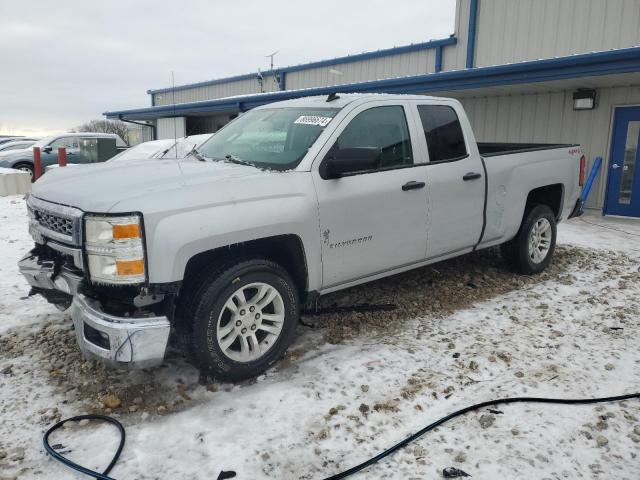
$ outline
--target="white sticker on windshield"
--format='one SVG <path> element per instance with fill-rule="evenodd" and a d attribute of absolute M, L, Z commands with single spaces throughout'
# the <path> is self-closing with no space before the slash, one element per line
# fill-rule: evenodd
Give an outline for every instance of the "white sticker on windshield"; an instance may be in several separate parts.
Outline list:
<path fill-rule="evenodd" d="M 299 117 L 295 120 L 294 124 L 315 125 L 319 126 L 324 127 L 332 120 L 332 117 L 316 116 L 308 116 L 304 115 Z"/>

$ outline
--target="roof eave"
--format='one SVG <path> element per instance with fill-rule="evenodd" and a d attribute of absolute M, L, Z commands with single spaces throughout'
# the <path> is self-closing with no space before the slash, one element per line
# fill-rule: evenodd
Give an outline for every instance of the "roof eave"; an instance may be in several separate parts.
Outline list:
<path fill-rule="evenodd" d="M 131 110 L 104 112 L 107 118 L 127 118 L 141 120 L 184 115 L 191 113 L 245 111 L 260 105 L 276 101 L 315 95 L 325 95 L 332 92 L 347 93 L 424 93 L 481 88 L 522 83 L 534 83 L 574 78 L 640 72 L 640 47 L 629 48 L 517 63 L 427 74 L 415 76 L 384 79 L 350 84 L 231 97 L 182 104 L 150 107 Z"/>

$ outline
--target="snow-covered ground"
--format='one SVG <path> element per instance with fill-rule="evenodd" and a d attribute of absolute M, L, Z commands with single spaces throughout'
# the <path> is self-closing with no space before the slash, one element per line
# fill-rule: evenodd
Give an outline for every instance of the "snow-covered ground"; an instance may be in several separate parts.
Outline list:
<path fill-rule="evenodd" d="M 549 272 L 531 279 L 510 274 L 496 251 L 481 252 L 333 295 L 325 302 L 395 301 L 398 311 L 304 319 L 318 328 L 299 326 L 299 339 L 281 364 L 257 380 L 239 385 L 220 384 L 205 378 L 174 352 L 162 368 L 141 372 L 112 371 L 82 359 L 75 346 L 68 316 L 37 297 L 26 297 L 28 287 L 17 271 L 16 262 L 30 247 L 24 205 L 18 196 L 0 199 L 0 478 L 77 478 L 42 453 L 41 434 L 55 419 L 92 411 L 111 412 L 127 426 L 125 450 L 112 475 L 118 479 L 215 478 L 221 469 L 237 471 L 237 479 L 321 479 L 362 461 L 449 412 L 479 401 L 515 395 L 570 397 L 604 396 L 640 391 L 640 352 L 638 347 L 640 320 L 640 222 L 589 216 L 561 225 L 557 255 Z M 500 407 L 501 414 L 477 411 L 449 423 L 354 478 L 442 478 L 442 468 L 456 466 L 476 478 L 597 478 L 637 479 L 640 468 L 640 400 L 580 407 L 523 404 Z M 118 438 L 111 426 L 76 426 L 55 434 L 52 443 L 62 444 L 69 457 L 97 470 L 107 464 Z"/>

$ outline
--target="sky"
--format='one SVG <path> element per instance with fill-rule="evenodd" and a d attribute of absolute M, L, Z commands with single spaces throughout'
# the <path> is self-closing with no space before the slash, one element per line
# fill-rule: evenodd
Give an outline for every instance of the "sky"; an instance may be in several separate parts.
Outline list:
<path fill-rule="evenodd" d="M 150 106 L 149 89 L 170 86 L 172 70 L 177 85 L 268 69 L 270 60 L 264 56 L 276 51 L 275 66 L 284 66 L 447 37 L 454 31 L 455 0 L 325 0 L 321 2 L 282 0 L 278 2 L 247 0 L 194 1 L 138 0 L 79 1 L 71 0 L 0 0 L 0 134 L 44 135 L 66 131 L 90 119 L 101 119 L 104 111 Z"/>

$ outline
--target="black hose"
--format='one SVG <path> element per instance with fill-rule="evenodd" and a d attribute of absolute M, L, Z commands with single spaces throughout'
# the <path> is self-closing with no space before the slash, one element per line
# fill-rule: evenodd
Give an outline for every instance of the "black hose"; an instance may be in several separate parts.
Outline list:
<path fill-rule="evenodd" d="M 81 415 L 62 420 L 50 427 L 44 435 L 43 440 L 43 444 L 46 451 L 53 458 L 68 467 L 81 473 L 99 480 L 115 480 L 107 475 L 113 469 L 122 452 L 125 442 L 125 430 L 122 424 L 115 418 L 103 415 Z M 55 431 L 62 427 L 65 423 L 75 421 L 80 421 L 83 420 L 98 420 L 113 424 L 119 430 L 120 436 L 120 443 L 110 463 L 102 473 L 91 470 L 73 462 L 59 453 L 50 446 L 49 441 L 49 436 Z"/>
<path fill-rule="evenodd" d="M 428 432 L 448 421 L 471 411 L 490 406 L 494 406 L 502 404 L 527 402 L 536 403 L 549 403 L 575 405 L 599 403 L 628 400 L 634 398 L 640 398 L 640 393 L 634 393 L 625 395 L 587 399 L 562 399 L 530 397 L 519 397 L 507 398 L 483 402 L 461 409 L 446 416 L 438 420 L 427 426 L 372 458 L 343 472 L 328 477 L 323 480 L 337 480 L 346 478 L 370 466 L 409 444 Z"/>
<path fill-rule="evenodd" d="M 45 433 L 43 441 L 45 450 L 55 459 L 68 467 L 93 478 L 100 480 L 115 480 L 107 475 L 115 465 L 122 451 L 125 441 L 125 430 L 121 423 L 112 417 L 100 415 L 82 415 L 63 420 L 55 424 Z M 49 437 L 51 433 L 63 426 L 66 422 L 84 420 L 84 419 L 105 421 L 116 426 L 120 432 L 121 439 L 117 450 L 112 460 L 105 470 L 101 473 L 86 468 L 71 461 L 54 450 L 49 444 Z M 620 401 L 636 398 L 640 399 L 640 393 L 634 393 L 625 395 L 585 399 L 567 399 L 528 397 L 515 397 L 486 401 L 460 409 L 434 422 L 370 459 L 345 471 L 326 478 L 323 480 L 337 480 L 346 478 L 365 469 L 409 444 L 430 431 L 452 419 L 472 411 L 486 407 L 512 403 L 537 403 L 579 405 Z M 222 471 L 217 479 L 232 478 L 236 472 L 226 472 Z"/>

